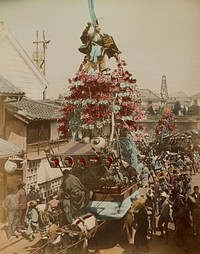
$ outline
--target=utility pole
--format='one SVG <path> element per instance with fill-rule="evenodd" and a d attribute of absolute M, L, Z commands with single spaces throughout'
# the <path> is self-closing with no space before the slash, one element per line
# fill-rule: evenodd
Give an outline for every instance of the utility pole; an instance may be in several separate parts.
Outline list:
<path fill-rule="evenodd" d="M 160 93 L 161 97 L 161 105 L 166 103 L 167 99 L 169 98 L 167 85 L 166 76 L 164 75 L 162 76 L 161 87 Z"/>
<path fill-rule="evenodd" d="M 45 37 L 45 33 L 43 29 L 43 40 L 39 40 L 38 37 L 38 30 L 36 33 L 36 41 L 33 41 L 33 44 L 36 44 L 36 50 L 37 51 L 33 52 L 33 61 L 41 73 L 45 76 L 46 74 L 46 54 L 47 44 L 50 43 L 50 40 L 46 40 Z M 41 47 L 38 46 L 41 45 Z"/>

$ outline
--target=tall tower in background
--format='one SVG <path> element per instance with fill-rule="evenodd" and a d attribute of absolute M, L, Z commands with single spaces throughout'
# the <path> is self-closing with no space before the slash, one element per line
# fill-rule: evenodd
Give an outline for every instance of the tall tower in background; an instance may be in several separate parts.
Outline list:
<path fill-rule="evenodd" d="M 165 104 L 166 100 L 169 98 L 167 85 L 166 76 L 164 75 L 162 76 L 161 87 L 160 93 L 161 97 L 161 104 Z"/>
<path fill-rule="evenodd" d="M 46 51 L 48 43 L 50 43 L 50 40 L 46 40 L 45 37 L 45 33 L 43 30 L 43 40 L 39 40 L 38 37 L 38 30 L 36 33 L 36 41 L 33 42 L 33 44 L 36 44 L 36 51 L 33 52 L 33 61 L 41 73 L 45 76 L 46 74 Z"/>

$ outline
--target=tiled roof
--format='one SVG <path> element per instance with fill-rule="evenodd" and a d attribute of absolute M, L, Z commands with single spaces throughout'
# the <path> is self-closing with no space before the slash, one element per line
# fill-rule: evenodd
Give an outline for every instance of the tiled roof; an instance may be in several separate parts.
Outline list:
<path fill-rule="evenodd" d="M 182 91 L 175 91 L 177 92 L 173 92 L 169 94 L 169 97 L 172 98 L 188 98 L 189 96 Z"/>
<path fill-rule="evenodd" d="M 195 94 L 192 96 L 190 97 L 195 98 L 200 98 L 200 92 L 196 94 Z"/>
<path fill-rule="evenodd" d="M 59 109 L 62 107 L 55 104 L 56 105 L 47 103 L 44 101 L 36 101 L 25 98 L 24 97 L 21 101 L 11 102 L 7 103 L 7 109 L 11 112 L 16 114 L 30 121 L 43 120 L 55 120 L 59 118 L 60 116 L 60 114 Z"/>
<path fill-rule="evenodd" d="M 142 100 L 159 100 L 161 99 L 160 95 L 153 91 L 148 89 L 140 89 L 141 97 Z"/>
<path fill-rule="evenodd" d="M 13 95 L 11 96 L 16 95 L 22 95 L 25 93 L 23 92 L 12 84 L 12 83 L 4 78 L 5 77 L 0 76 L 0 94 L 3 95 Z"/>
<path fill-rule="evenodd" d="M 22 153 L 22 150 L 20 148 L 13 144 L 5 140 L 1 139 L 0 140 L 0 159 L 5 159 L 7 158 L 18 154 L 18 155 Z"/>

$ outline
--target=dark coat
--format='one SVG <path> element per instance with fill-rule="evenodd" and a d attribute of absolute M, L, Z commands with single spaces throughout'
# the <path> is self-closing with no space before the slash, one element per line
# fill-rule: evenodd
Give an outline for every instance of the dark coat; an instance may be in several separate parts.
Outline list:
<path fill-rule="evenodd" d="M 142 208 L 138 211 L 139 212 L 134 214 L 134 221 L 133 223 L 136 229 L 136 231 L 134 241 L 134 245 L 139 246 L 147 246 L 148 242 L 147 241 L 147 233 L 149 224 L 148 221 L 148 216 L 147 211 L 144 206 L 143 208 Z"/>
<path fill-rule="evenodd" d="M 114 41 L 113 37 L 107 34 L 100 34 L 99 32 L 99 40 L 94 42 L 99 45 L 103 48 L 105 53 L 108 57 L 109 58 L 113 57 L 115 53 L 116 53 L 119 51 Z M 84 30 L 80 38 L 83 43 L 83 44 L 80 48 L 79 46 L 79 51 L 84 54 L 89 55 L 91 50 L 93 40 L 95 36 L 95 32 L 93 33 L 88 33 L 88 29 Z"/>
<path fill-rule="evenodd" d="M 84 207 L 85 207 L 86 203 L 87 203 L 86 190 L 84 186 L 80 181 L 75 175 L 69 174 L 64 180 L 62 184 L 62 188 L 66 199 L 69 199 L 70 201 L 71 210 L 72 214 L 74 214 Z"/>
<path fill-rule="evenodd" d="M 195 195 L 194 191 L 191 195 L 195 200 L 197 205 L 200 205 L 200 193 L 198 193 Z"/>

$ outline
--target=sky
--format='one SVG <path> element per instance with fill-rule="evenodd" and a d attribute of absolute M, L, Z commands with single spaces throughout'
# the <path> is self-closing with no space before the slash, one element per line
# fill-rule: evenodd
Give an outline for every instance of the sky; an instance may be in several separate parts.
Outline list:
<path fill-rule="evenodd" d="M 178 91 L 184 91 L 188 96 L 200 92 L 200 0 L 94 0 L 95 12 L 101 28 L 101 32 L 112 35 L 116 44 L 121 52 L 121 58 L 127 62 L 126 68 L 133 76 L 137 81 L 139 88 L 144 88 L 153 90 L 160 93 L 162 75 L 166 75 L 167 79 L 168 92 L 171 93 Z M 90 18 L 87 0 L 0 0 L 0 20 L 4 21 L 6 25 L 20 43 L 29 56 L 32 58 L 32 54 L 35 49 L 33 42 L 36 38 L 36 31 L 38 30 L 40 39 L 44 30 L 47 38 L 50 42 L 46 51 L 46 78 L 49 83 L 47 91 L 47 97 L 52 99 L 57 98 L 59 93 L 65 92 L 68 82 L 68 78 L 74 77 L 83 59 L 84 55 L 77 50 L 82 45 L 80 38 L 82 32 Z M 115 68 L 115 61 L 112 59 L 106 62 L 108 67 Z"/>

